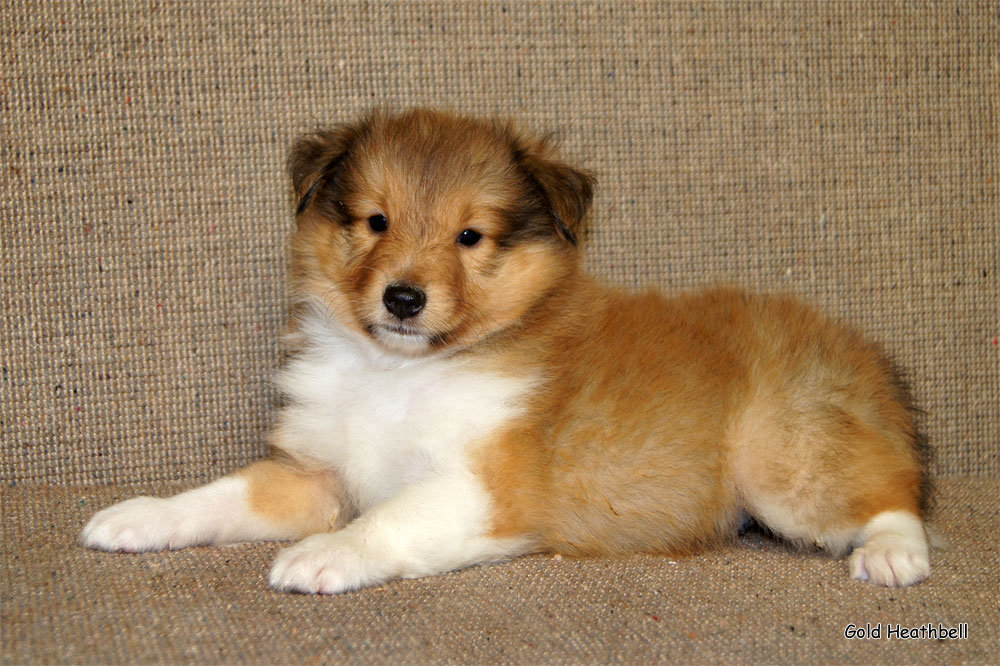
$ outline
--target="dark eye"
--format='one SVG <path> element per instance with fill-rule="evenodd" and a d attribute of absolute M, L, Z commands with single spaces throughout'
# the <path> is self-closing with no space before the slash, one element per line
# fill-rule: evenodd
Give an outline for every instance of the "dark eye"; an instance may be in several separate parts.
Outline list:
<path fill-rule="evenodd" d="M 380 214 L 369 216 L 368 221 L 368 225 L 371 230 L 376 233 L 384 233 L 388 228 L 388 220 L 384 215 Z"/>
<path fill-rule="evenodd" d="M 466 246 L 474 246 L 482 239 L 482 233 L 470 228 L 462 231 L 457 238 L 457 242 Z"/>

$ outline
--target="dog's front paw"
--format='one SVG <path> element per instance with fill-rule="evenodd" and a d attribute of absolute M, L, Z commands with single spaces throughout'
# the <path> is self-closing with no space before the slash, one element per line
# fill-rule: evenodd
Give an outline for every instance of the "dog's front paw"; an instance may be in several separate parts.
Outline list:
<path fill-rule="evenodd" d="M 371 561 L 362 556 L 358 548 L 354 547 L 343 532 L 312 535 L 293 546 L 280 551 L 272 566 L 269 579 L 271 587 L 281 591 L 290 591 L 314 594 L 336 594 L 381 582 L 384 578 L 374 568 Z"/>
<path fill-rule="evenodd" d="M 929 560 L 926 545 L 916 544 L 906 537 L 892 534 L 882 534 L 871 539 L 863 547 L 854 550 L 849 559 L 849 569 L 853 578 L 865 580 L 873 584 L 891 587 L 900 587 L 915 584 L 927 578 L 930 573 Z"/>
<path fill-rule="evenodd" d="M 195 544 L 196 537 L 186 524 L 185 516 L 165 498 L 138 497 L 114 505 L 98 512 L 87 523 L 80 536 L 81 543 L 86 547 L 109 551 L 140 552 L 179 548 Z"/>

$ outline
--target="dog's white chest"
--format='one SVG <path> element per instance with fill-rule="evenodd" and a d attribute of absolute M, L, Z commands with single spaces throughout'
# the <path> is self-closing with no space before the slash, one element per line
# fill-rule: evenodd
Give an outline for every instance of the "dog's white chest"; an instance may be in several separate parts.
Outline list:
<path fill-rule="evenodd" d="M 277 383 L 291 399 L 282 416 L 280 446 L 339 470 L 362 510 L 394 494 L 401 487 L 434 472 L 445 473 L 469 465 L 469 450 L 518 414 L 520 399 L 530 387 L 531 379 L 475 369 L 469 362 L 450 359 L 423 359 L 388 363 L 360 353 L 350 342 L 344 342 L 294 360 L 281 374 Z"/>

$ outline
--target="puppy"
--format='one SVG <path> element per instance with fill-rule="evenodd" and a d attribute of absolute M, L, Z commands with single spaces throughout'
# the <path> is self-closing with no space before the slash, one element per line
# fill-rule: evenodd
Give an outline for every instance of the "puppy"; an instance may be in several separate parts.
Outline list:
<path fill-rule="evenodd" d="M 132 552 L 252 540 L 303 540 L 278 554 L 269 581 L 278 590 L 329 594 L 541 551 L 580 556 L 642 551 L 690 554 L 731 538 L 749 517 L 786 539 L 849 555 L 850 575 L 880 585 L 904 587 L 929 576 L 928 544 L 921 516 L 923 471 L 912 414 L 888 364 L 859 334 L 788 298 L 755 296 L 727 288 L 669 297 L 654 293 L 630 294 L 600 286 L 581 270 L 579 234 L 592 197 L 592 179 L 557 158 L 549 141 L 521 133 L 508 124 L 417 109 L 399 114 L 380 113 L 305 137 L 294 146 L 289 163 L 297 204 L 291 263 L 290 359 L 277 380 L 287 399 L 271 435 L 272 456 L 200 488 L 169 498 L 134 498 L 98 512 L 80 537 L 88 548 Z"/>

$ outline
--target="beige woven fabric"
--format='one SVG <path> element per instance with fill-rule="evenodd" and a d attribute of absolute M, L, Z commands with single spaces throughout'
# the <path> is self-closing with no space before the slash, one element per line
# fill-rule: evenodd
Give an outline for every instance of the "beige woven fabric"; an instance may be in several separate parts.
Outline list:
<path fill-rule="evenodd" d="M 914 2 L 885 3 L 349 2 L 72 3 L 7 0 L 0 11 L 2 55 L 2 309 L 0 313 L 3 480 L 35 483 L 118 483 L 205 480 L 259 455 L 275 396 L 267 380 L 280 360 L 276 340 L 283 314 L 284 244 L 292 221 L 283 162 L 291 138 L 314 125 L 353 117 L 371 105 L 443 105 L 474 113 L 511 114 L 531 128 L 559 130 L 567 154 L 594 170 L 600 181 L 587 257 L 592 270 L 613 282 L 675 289 L 720 281 L 798 293 L 859 325 L 888 348 L 911 378 L 936 453 L 936 474 L 1000 474 L 998 223 L 998 64 L 1000 16 L 988 3 Z"/>
<path fill-rule="evenodd" d="M 127 556 L 81 550 L 73 541 L 74 531 L 93 509 L 128 495 L 103 489 L 44 488 L 0 491 L 4 514 L 0 567 L 9 574 L 0 585 L 1 663 L 82 664 L 189 663 L 199 664 L 470 663 L 653 664 L 657 663 L 846 664 L 996 663 L 1000 617 L 995 587 L 1000 555 L 993 543 L 1000 526 L 1000 484 L 995 480 L 943 479 L 937 520 L 952 547 L 935 553 L 932 577 L 913 589 L 879 588 L 848 579 L 846 563 L 817 553 L 800 554 L 755 533 L 732 547 L 680 560 L 644 555 L 613 559 L 575 560 L 538 556 L 332 597 L 280 594 L 266 588 L 266 573 L 278 544 L 245 545 Z M 967 627 L 967 638 L 952 640 L 903 640 L 888 636 L 889 625 L 919 626 Z M 883 625 L 880 639 L 847 639 L 848 625 Z"/>
<path fill-rule="evenodd" d="M 261 0 L 186 2 L 2 0 L 0 15 L 0 663 L 655 663 L 996 663 L 996 535 L 1000 526 L 1000 141 L 1000 14 L 990 2 L 265 2 Z M 890 351 L 909 375 L 936 457 L 933 469 L 941 489 L 937 521 L 953 548 L 935 553 L 932 579 L 906 591 L 879 589 L 847 580 L 844 562 L 793 553 L 757 534 L 733 548 L 677 562 L 650 556 L 578 562 L 537 557 L 326 599 L 271 593 L 264 582 L 274 543 L 126 557 L 86 551 L 73 542 L 85 519 L 97 508 L 146 488 L 161 492 L 213 478 L 258 455 L 277 397 L 267 380 L 281 360 L 277 342 L 284 305 L 284 245 L 291 227 L 291 203 L 283 168 L 287 146 L 298 132 L 351 117 L 374 105 L 420 105 L 513 116 L 528 127 L 559 132 L 567 153 L 600 179 L 586 259 L 594 272 L 615 283 L 678 289 L 722 281 L 802 295 L 861 327 Z M 851 623 L 969 624 L 964 641 L 847 641 L 842 632 Z"/>

